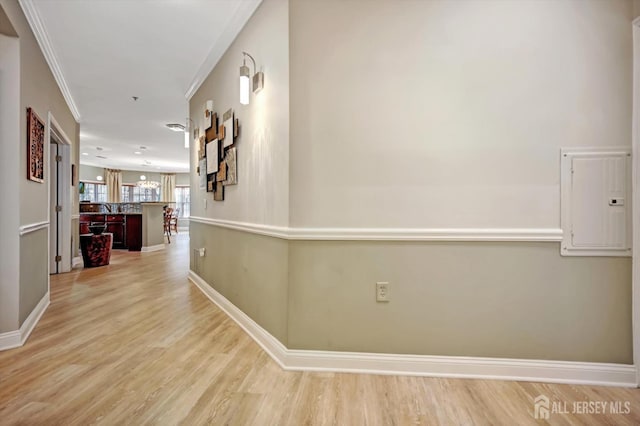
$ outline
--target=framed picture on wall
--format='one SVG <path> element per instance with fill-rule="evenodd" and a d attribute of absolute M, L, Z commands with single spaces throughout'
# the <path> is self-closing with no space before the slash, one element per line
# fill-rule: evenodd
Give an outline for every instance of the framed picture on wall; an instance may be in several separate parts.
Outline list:
<path fill-rule="evenodd" d="M 32 108 L 27 108 L 27 115 L 27 178 L 32 181 L 42 183 L 44 182 L 44 148 L 45 128 L 44 124 Z"/>

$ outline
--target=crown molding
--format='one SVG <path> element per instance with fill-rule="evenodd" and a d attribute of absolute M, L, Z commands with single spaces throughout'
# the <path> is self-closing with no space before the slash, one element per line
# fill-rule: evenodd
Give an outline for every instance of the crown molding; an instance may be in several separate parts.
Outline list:
<path fill-rule="evenodd" d="M 215 40 L 214 44 L 193 78 L 185 94 L 186 99 L 190 100 L 199 88 L 245 25 L 254 12 L 263 0 L 245 0 L 237 2 L 238 7 L 236 11 L 228 22 L 219 38 Z"/>
<path fill-rule="evenodd" d="M 72 96 L 63 74 L 61 65 L 59 63 L 47 31 L 33 0 L 19 0 L 20 5 L 44 56 L 68 106 L 76 122 L 81 122 L 81 116 Z"/>

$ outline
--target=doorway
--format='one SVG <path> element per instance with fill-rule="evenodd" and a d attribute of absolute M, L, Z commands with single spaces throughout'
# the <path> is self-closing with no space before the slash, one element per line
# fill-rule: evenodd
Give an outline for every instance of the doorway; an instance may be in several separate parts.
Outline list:
<path fill-rule="evenodd" d="M 50 152 L 49 157 L 49 180 L 50 184 L 49 191 L 49 274 L 56 274 L 70 271 L 72 267 L 72 243 L 71 220 L 72 197 L 71 184 L 71 145 L 69 139 L 60 128 L 53 116 L 49 112 L 48 127 Z"/>

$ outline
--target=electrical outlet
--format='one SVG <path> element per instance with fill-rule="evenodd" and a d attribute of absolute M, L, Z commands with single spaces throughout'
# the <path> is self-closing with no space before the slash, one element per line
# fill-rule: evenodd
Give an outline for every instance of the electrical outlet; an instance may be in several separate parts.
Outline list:
<path fill-rule="evenodd" d="M 206 249 L 205 248 L 201 248 L 198 250 L 199 252 L 200 257 L 204 257 L 206 253 Z"/>
<path fill-rule="evenodd" d="M 387 282 L 377 282 L 376 285 L 376 301 L 379 302 L 389 302 L 390 300 L 389 289 L 389 283 Z"/>

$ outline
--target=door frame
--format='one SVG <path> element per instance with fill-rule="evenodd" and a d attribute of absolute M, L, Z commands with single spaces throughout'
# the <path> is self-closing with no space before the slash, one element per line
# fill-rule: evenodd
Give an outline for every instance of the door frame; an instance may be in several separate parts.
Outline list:
<path fill-rule="evenodd" d="M 58 151 L 62 158 L 60 165 L 61 174 L 58 178 L 59 182 L 59 192 L 58 197 L 62 210 L 59 215 L 58 228 L 59 246 L 61 258 L 58 269 L 59 273 L 69 272 L 72 268 L 72 227 L 71 223 L 73 199 L 71 180 L 71 141 L 50 111 L 48 113 L 48 124 L 46 128 L 46 139 L 48 142 L 48 149 L 51 149 L 51 140 L 53 136 L 58 144 Z M 51 216 L 51 186 L 49 186 L 48 191 L 49 221 L 51 225 L 49 228 L 48 251 L 48 273 L 51 274 L 51 234 L 56 231 L 53 225 L 55 222 Z M 51 169 L 49 169 L 49 178 L 51 175 Z"/>

